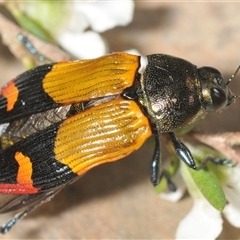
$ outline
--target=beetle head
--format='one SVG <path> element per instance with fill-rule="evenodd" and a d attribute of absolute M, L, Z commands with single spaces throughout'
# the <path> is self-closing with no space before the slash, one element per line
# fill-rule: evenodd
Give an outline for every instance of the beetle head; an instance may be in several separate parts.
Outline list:
<path fill-rule="evenodd" d="M 235 96 L 228 87 L 228 85 L 232 80 L 235 76 L 239 70 L 240 66 L 239 66 L 227 83 L 224 81 L 223 77 L 220 72 L 216 69 L 211 67 L 204 67 L 198 68 L 198 72 L 200 79 L 202 87 L 202 97 L 203 105 L 207 111 L 213 111 L 218 112 L 226 108 L 232 104 L 236 98 L 240 97 L 239 96 Z"/>

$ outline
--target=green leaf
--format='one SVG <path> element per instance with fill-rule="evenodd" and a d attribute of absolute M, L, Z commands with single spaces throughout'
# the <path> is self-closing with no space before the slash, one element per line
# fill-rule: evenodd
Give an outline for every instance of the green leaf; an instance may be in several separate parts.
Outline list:
<path fill-rule="evenodd" d="M 46 41 L 50 42 L 52 41 L 52 37 L 51 36 L 39 23 L 27 16 L 20 14 L 16 19 L 21 27 L 22 27 L 26 30 L 38 37 Z"/>
<path fill-rule="evenodd" d="M 68 9 L 66 6 L 65 1 L 55 1 L 25 1 L 16 3 L 9 1 L 6 5 L 9 11 L 10 11 L 17 21 L 23 28 L 37 36 L 46 41 L 53 42 L 53 37 L 61 26 L 68 18 Z"/>
<path fill-rule="evenodd" d="M 210 168 L 206 166 L 206 167 L 198 171 L 191 169 L 183 163 L 181 166 L 182 174 L 188 186 L 190 192 L 195 198 L 198 193 L 196 192 L 198 191 L 202 192 L 201 193 L 212 206 L 218 210 L 221 211 L 223 210 L 226 204 L 226 200 L 225 195 L 218 178 L 214 171 Z M 194 151 L 191 151 L 193 155 L 194 159 L 198 165 L 204 160 L 207 155 L 203 154 L 201 156 L 198 154 L 194 154 L 198 152 Z M 201 148 L 197 149 L 201 152 Z M 202 153 L 205 153 L 205 151 L 202 151 Z M 202 156 L 205 156 L 204 159 Z M 191 146 L 191 150 L 193 149 Z"/>

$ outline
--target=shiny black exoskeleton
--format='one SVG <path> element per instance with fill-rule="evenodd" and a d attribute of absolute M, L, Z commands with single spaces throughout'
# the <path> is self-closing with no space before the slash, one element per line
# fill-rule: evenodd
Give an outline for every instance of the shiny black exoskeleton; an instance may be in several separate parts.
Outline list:
<path fill-rule="evenodd" d="M 183 59 L 161 54 L 155 54 L 147 56 L 148 63 L 144 72 L 140 77 L 138 84 L 135 88 L 136 97 L 138 101 L 142 106 L 144 111 L 149 118 L 153 129 L 156 145 L 153 159 L 151 165 L 151 180 L 153 185 L 157 185 L 161 177 L 160 146 L 159 133 L 168 133 L 177 154 L 188 166 L 194 169 L 198 169 L 190 152 L 186 146 L 177 138 L 173 132 L 187 127 L 205 116 L 206 113 L 213 111 L 217 112 L 222 110 L 231 105 L 235 98 L 236 98 L 229 89 L 220 72 L 216 69 L 209 67 L 204 67 L 198 68 L 191 63 Z M 125 92 L 125 97 L 129 94 Z"/>

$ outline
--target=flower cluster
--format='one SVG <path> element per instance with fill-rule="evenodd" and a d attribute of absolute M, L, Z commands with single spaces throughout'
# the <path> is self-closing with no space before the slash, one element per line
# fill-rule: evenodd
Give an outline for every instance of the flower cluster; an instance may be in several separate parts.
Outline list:
<path fill-rule="evenodd" d="M 177 192 L 160 193 L 160 197 L 172 201 L 178 201 L 183 195 L 187 189 L 194 201 L 193 207 L 191 210 L 179 224 L 176 234 L 176 239 L 216 239 L 223 230 L 223 215 L 229 222 L 229 223 L 235 227 L 240 228 L 240 209 L 239 205 L 240 189 L 240 166 L 238 165 L 231 167 L 223 165 L 218 165 L 214 163 L 209 163 L 208 167 L 197 172 L 188 168 L 183 162 L 180 169 L 173 178 L 173 182 L 176 182 Z M 225 157 L 218 152 L 210 148 L 201 146 L 194 147 L 188 144 L 187 145 L 195 159 L 203 161 L 208 155 L 210 155 L 217 159 L 224 159 Z"/>

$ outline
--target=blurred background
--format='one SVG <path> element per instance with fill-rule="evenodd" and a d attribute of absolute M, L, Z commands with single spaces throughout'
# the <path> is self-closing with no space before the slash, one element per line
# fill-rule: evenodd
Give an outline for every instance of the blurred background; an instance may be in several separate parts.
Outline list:
<path fill-rule="evenodd" d="M 0 239 L 30 239 L 34 238 L 49 239 L 114 239 L 174 239 L 176 228 L 183 217 L 188 213 L 192 206 L 192 199 L 187 195 L 177 203 L 173 203 L 160 199 L 152 189 L 149 179 L 149 164 L 153 151 L 153 145 L 145 144 L 141 149 L 125 159 L 117 162 L 100 166 L 90 171 L 73 184 L 67 187 L 50 202 L 37 209 L 13 228 L 11 232 Z M 133 21 L 127 27 L 117 27 L 101 34 L 108 43 L 110 51 L 122 51 L 133 48 L 138 50 L 143 55 L 155 53 L 165 53 L 183 58 L 199 66 L 211 66 L 220 70 L 227 80 L 233 73 L 240 63 L 239 45 L 240 41 L 240 3 L 221 2 L 217 3 L 191 2 L 161 2 L 135 1 L 135 8 Z M 198 129 L 209 132 L 239 131 L 240 110 L 239 112 L 239 101 L 221 114 L 209 114 L 203 122 L 199 125 Z M 0 61 L 1 85 L 24 71 L 24 67 L 0 41 Z M 240 239 L 240 230 L 234 228 L 225 222 L 223 231 L 219 239 Z M 238 75 L 230 87 L 236 94 L 240 95 L 240 76 Z M 12 214 L 0 215 L 0 223 L 6 222 Z M 5 11 L 0 6 L 0 12 Z"/>

